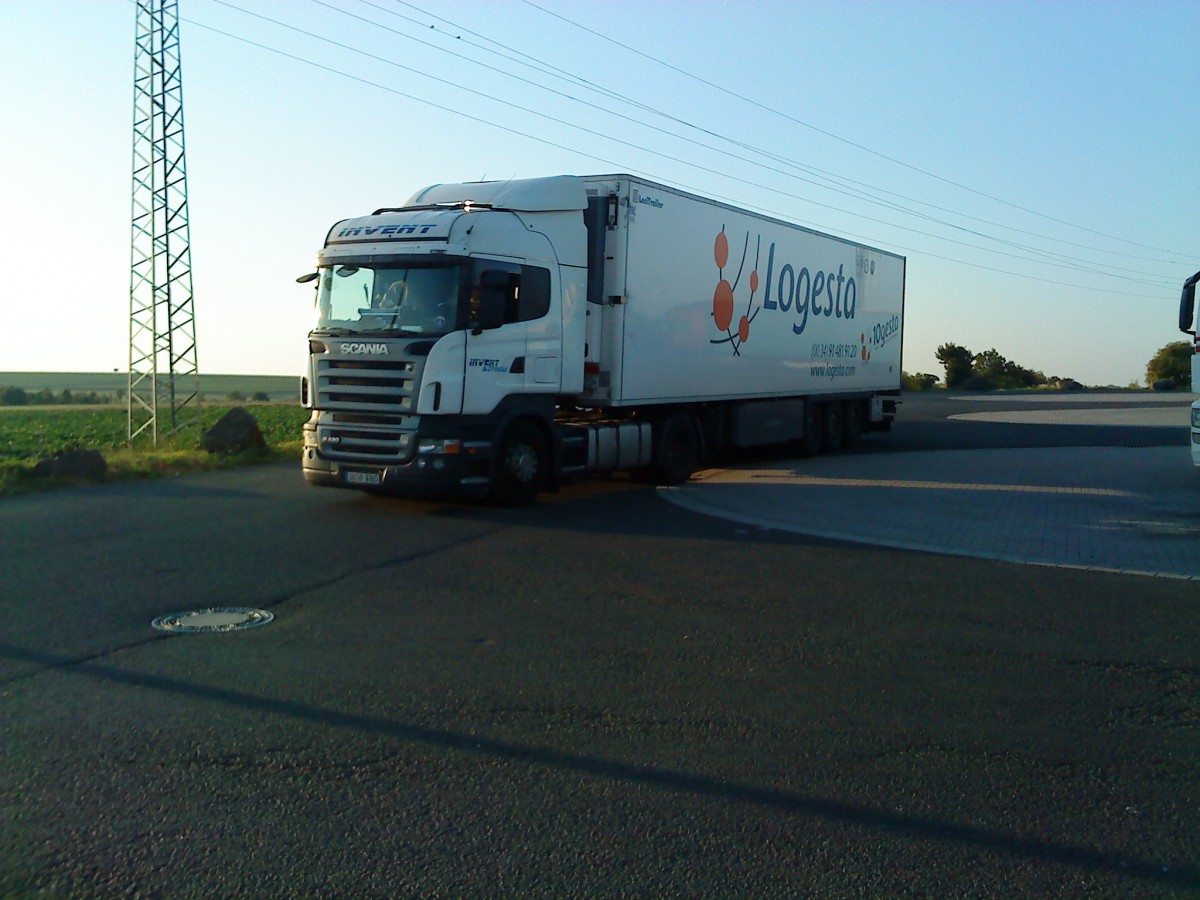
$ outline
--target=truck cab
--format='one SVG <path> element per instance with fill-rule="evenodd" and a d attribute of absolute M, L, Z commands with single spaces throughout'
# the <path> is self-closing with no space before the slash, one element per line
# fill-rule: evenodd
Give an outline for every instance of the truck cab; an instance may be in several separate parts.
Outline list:
<path fill-rule="evenodd" d="M 304 401 L 313 410 L 305 429 L 304 474 L 312 484 L 395 489 L 405 482 L 435 490 L 486 491 L 492 481 L 496 434 L 519 433 L 518 466 L 546 465 L 553 436 L 537 424 L 550 421 L 557 396 L 582 390 L 584 367 L 583 305 L 586 283 L 585 189 L 573 178 L 547 178 L 515 183 L 496 182 L 473 186 L 467 200 L 460 186 L 433 186 L 417 193 L 400 209 L 385 209 L 334 224 L 318 257 L 316 272 L 300 279 L 316 283 L 315 324 L 309 335 L 309 360 Z"/>

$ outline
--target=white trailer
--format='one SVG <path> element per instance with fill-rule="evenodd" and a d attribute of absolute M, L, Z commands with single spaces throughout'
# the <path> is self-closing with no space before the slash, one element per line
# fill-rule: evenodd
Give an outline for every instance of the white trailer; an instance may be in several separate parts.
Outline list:
<path fill-rule="evenodd" d="M 1196 317 L 1196 286 L 1200 279 L 1199 271 L 1185 282 L 1181 297 L 1179 313 L 1179 330 L 1192 336 L 1194 351 L 1191 358 L 1191 383 L 1193 392 L 1200 393 L 1200 338 L 1193 327 Z M 1200 399 L 1192 403 L 1190 413 L 1190 444 L 1192 461 L 1195 466 L 1200 466 Z"/>
<path fill-rule="evenodd" d="M 303 394 L 312 414 L 305 427 L 304 474 L 313 484 L 392 492 L 427 490 L 487 494 L 502 502 L 525 502 L 542 490 L 595 471 L 646 471 L 665 484 L 685 481 L 703 460 L 722 448 L 793 442 L 804 455 L 853 447 L 865 430 L 889 430 L 899 399 L 906 259 L 624 174 L 436 185 L 417 192 L 402 206 L 334 224 L 317 259 L 317 271 L 298 280 L 317 283 L 317 325 L 309 335 L 310 359 Z"/>

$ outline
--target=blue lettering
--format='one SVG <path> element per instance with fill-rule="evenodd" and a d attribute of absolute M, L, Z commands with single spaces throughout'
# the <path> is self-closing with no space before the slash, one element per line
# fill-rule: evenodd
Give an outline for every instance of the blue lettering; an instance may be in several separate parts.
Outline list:
<path fill-rule="evenodd" d="M 764 308 L 769 309 L 778 309 L 777 304 L 771 298 L 771 286 L 773 263 L 775 249 L 775 245 L 773 242 L 769 248 L 768 254 L 767 271 L 765 283 L 764 300 Z"/>
<path fill-rule="evenodd" d="M 819 299 L 824 291 L 825 285 L 825 273 L 822 271 L 817 271 L 813 277 L 812 300 L 812 311 L 814 315 L 821 315 L 826 313 L 819 305 Z"/>
<path fill-rule="evenodd" d="M 845 264 L 839 264 L 837 271 L 810 270 L 806 267 L 787 262 L 783 263 L 776 279 L 775 266 L 776 243 L 768 245 L 762 305 L 764 309 L 795 312 L 792 330 L 797 336 L 806 330 L 810 315 L 851 319 L 856 318 L 857 284 L 855 278 L 845 276 Z"/>
<path fill-rule="evenodd" d="M 781 270 L 780 275 L 778 291 L 778 308 L 783 311 L 789 310 L 792 304 L 795 285 L 795 274 L 791 264 L 785 264 Z M 785 274 L 787 277 L 787 289 L 785 296 L 784 283 Z"/>
<path fill-rule="evenodd" d="M 795 334 L 801 334 L 806 327 L 810 305 L 810 273 L 805 266 L 800 271 L 797 281 L 795 296 L 796 315 L 800 317 L 800 324 L 793 324 L 792 329 Z M 801 284 L 803 284 L 803 298 L 801 298 Z"/>

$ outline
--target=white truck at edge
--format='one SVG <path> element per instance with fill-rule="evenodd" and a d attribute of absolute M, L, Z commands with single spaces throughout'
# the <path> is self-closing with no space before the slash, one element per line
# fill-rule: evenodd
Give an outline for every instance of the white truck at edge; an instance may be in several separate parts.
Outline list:
<path fill-rule="evenodd" d="M 1191 384 L 1193 393 L 1200 393 L 1200 338 L 1193 326 L 1196 319 L 1196 286 L 1200 279 L 1199 271 L 1184 283 L 1181 297 L 1179 313 L 1179 327 L 1182 332 L 1192 335 L 1194 351 L 1191 358 Z M 1192 461 L 1195 466 L 1200 466 L 1200 399 L 1192 403 L 1190 413 L 1190 444 Z"/>
<path fill-rule="evenodd" d="M 430 491 L 481 494 L 506 503 L 531 501 L 538 491 L 600 471 L 643 471 L 664 483 L 681 483 L 711 454 L 723 448 L 793 442 L 806 455 L 853 446 L 865 430 L 889 430 L 900 393 L 906 259 L 624 174 L 436 185 L 419 191 L 402 207 L 339 222 L 329 231 L 314 272 L 298 280 L 316 283 L 317 324 L 309 336 L 309 364 L 302 388 L 311 416 L 304 429 L 303 471 L 309 483 L 399 493 Z"/>

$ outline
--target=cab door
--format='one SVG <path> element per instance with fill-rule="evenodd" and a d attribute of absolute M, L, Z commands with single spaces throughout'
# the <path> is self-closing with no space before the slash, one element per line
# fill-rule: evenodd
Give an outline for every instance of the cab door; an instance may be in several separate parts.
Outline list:
<path fill-rule="evenodd" d="M 561 393 L 563 357 L 563 329 L 561 316 L 549 314 L 552 307 L 551 298 L 554 287 L 551 269 L 539 266 L 527 265 L 522 267 L 522 275 L 518 300 L 518 315 L 526 325 L 526 390 L 531 393 L 556 394 Z"/>
<path fill-rule="evenodd" d="M 471 307 L 465 354 L 463 415 L 488 414 L 507 396 L 524 393 L 526 389 L 526 348 L 529 325 L 519 317 L 519 301 L 522 265 L 515 263 L 476 259 L 471 291 Z"/>

